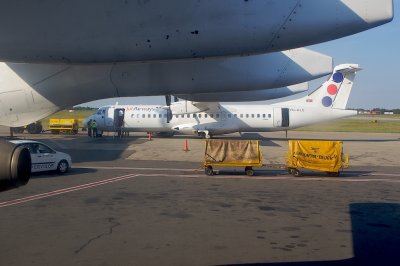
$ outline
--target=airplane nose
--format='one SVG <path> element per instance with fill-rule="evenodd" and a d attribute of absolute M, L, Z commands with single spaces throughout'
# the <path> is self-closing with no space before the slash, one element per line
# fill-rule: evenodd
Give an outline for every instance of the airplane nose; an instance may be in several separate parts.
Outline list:
<path fill-rule="evenodd" d="M 347 6 L 356 14 L 366 22 L 371 25 L 375 25 L 376 26 L 392 21 L 394 16 L 394 11 L 393 0 L 369 0 L 365 1 L 351 0 L 342 0 L 343 4 Z"/>
<path fill-rule="evenodd" d="M 89 117 L 85 119 L 82 123 L 83 126 L 85 127 L 89 126 L 88 125 L 89 120 L 93 117 L 90 116 Z"/>

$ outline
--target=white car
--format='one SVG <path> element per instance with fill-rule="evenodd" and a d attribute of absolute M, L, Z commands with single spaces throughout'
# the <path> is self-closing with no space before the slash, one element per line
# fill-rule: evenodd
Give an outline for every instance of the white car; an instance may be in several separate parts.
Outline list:
<path fill-rule="evenodd" d="M 20 145 L 26 147 L 30 151 L 32 164 L 31 168 L 31 172 L 51 171 L 55 170 L 61 173 L 66 173 L 70 168 L 72 164 L 71 156 L 65 153 L 57 151 L 44 144 L 37 141 L 29 140 L 10 140 L 10 142 L 15 144 L 18 146 Z"/>

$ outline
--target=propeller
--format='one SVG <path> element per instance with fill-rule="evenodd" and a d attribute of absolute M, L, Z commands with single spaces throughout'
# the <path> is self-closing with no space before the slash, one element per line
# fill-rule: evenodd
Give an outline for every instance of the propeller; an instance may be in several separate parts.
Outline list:
<path fill-rule="evenodd" d="M 169 123 L 172 118 L 172 112 L 170 108 L 171 102 L 171 95 L 165 95 L 166 104 L 168 108 L 167 109 L 167 123 Z"/>

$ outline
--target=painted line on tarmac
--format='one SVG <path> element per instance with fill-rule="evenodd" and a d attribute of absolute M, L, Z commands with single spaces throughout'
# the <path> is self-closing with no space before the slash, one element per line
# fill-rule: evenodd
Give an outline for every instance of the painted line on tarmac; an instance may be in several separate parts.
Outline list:
<path fill-rule="evenodd" d="M 368 175 L 373 176 L 389 176 L 396 177 L 400 177 L 400 174 L 393 174 L 379 173 L 372 173 Z"/>
<path fill-rule="evenodd" d="M 40 199 L 56 196 L 80 190 L 87 189 L 116 182 L 121 181 L 140 176 L 145 177 L 168 177 L 191 178 L 223 179 L 236 179 L 259 180 L 280 180 L 303 181 L 319 181 L 342 182 L 369 182 L 392 183 L 400 183 L 400 179 L 392 179 L 364 178 L 360 179 L 348 178 L 316 177 L 303 177 L 281 176 L 254 176 L 250 177 L 246 176 L 218 175 L 210 176 L 197 174 L 189 175 L 182 175 L 159 173 L 161 174 L 131 174 L 120 176 L 98 181 L 75 186 L 71 187 L 34 195 L 21 198 L 9 201 L 0 202 L 0 208 L 16 205 Z M 184 170 L 182 169 L 172 169 L 175 170 Z M 378 176 L 382 174 L 374 174 Z"/>
<path fill-rule="evenodd" d="M 130 174 L 128 175 L 120 176 L 107 179 L 76 186 L 71 187 L 52 191 L 25 197 L 9 201 L 1 202 L 0 203 L 0 208 L 24 203 L 36 200 L 50 197 L 54 196 L 68 193 L 76 191 L 95 187 L 116 182 L 121 181 L 139 176 L 136 174 Z"/>
<path fill-rule="evenodd" d="M 344 178 L 322 177 L 295 177 L 286 175 L 278 176 L 244 176 L 246 175 L 241 176 L 237 175 L 238 176 L 230 175 L 215 175 L 211 176 L 196 174 L 190 175 L 160 174 L 138 174 L 138 176 L 147 177 L 169 177 L 192 178 L 200 178 L 223 179 L 235 179 L 258 180 L 277 180 L 306 181 L 318 181 L 341 182 L 372 182 L 395 183 L 400 183 L 400 179 L 391 179 L 383 178 L 385 179 L 373 178 L 348 178 L 342 177 Z"/>
<path fill-rule="evenodd" d="M 94 169 L 113 170 L 139 170 L 158 171 L 175 171 L 188 172 L 199 171 L 205 171 L 201 168 L 193 169 L 181 168 L 183 169 L 171 168 L 159 168 L 133 167 L 117 167 L 109 166 L 111 167 L 103 166 L 80 166 L 82 167 L 77 167 L 75 168 L 88 169 Z"/>
<path fill-rule="evenodd" d="M 128 167 L 98 166 L 100 167 L 92 166 L 83 166 L 76 168 L 89 169 L 117 170 L 132 170 L 155 171 L 169 171 L 192 172 L 196 172 L 203 171 L 203 168 L 200 167 L 196 169 L 178 168 L 160 168 L 132 167 Z M 272 176 L 274 177 L 258 176 L 249 177 L 247 176 L 235 176 L 225 175 L 223 177 L 216 175 L 212 176 L 198 175 L 194 175 L 193 177 L 205 177 L 214 178 L 251 179 L 260 179 L 273 180 L 286 179 L 301 180 L 301 177 L 296 177 L 281 175 L 283 176 Z M 326 181 L 324 180 L 335 181 L 365 182 L 367 181 L 371 182 L 380 181 L 384 181 L 388 182 L 389 180 L 395 182 L 399 182 L 391 179 L 362 179 L 336 178 L 330 177 L 322 178 L 324 177 L 305 177 L 305 180 L 319 180 Z M 377 176 L 400 177 L 400 174 L 378 173 L 370 173 L 368 174 L 360 174 L 360 177 Z M 268 172 L 268 170 L 260 170 L 257 172 Z M 164 174 L 164 176 L 169 176 L 171 175 Z M 145 175 L 148 176 L 155 176 L 153 175 Z M 186 176 L 189 177 L 193 176 Z"/>

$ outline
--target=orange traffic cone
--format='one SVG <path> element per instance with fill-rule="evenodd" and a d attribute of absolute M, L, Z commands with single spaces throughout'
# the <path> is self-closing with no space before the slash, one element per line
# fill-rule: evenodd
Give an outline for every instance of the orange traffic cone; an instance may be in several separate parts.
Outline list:
<path fill-rule="evenodd" d="M 185 140 L 184 146 L 184 150 L 185 152 L 189 151 L 188 144 L 188 142 L 186 138 Z"/>
<path fill-rule="evenodd" d="M 152 139 L 152 132 L 148 132 L 148 140 L 151 141 Z"/>

